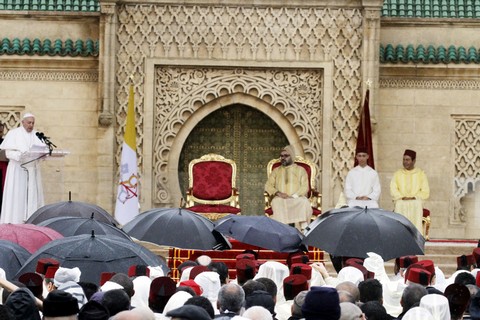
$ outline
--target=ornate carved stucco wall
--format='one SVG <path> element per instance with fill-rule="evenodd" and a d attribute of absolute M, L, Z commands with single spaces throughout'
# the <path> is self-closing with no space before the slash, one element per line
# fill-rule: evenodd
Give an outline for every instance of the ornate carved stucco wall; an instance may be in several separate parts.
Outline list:
<path fill-rule="evenodd" d="M 375 32 L 379 26 L 380 1 L 372 1 L 372 6 L 365 9 L 360 1 L 334 6 L 327 1 L 288 6 L 282 1 L 271 1 L 262 6 L 239 3 L 205 5 L 196 3 L 177 5 L 159 2 L 146 4 L 124 3 L 116 5 L 117 16 L 110 20 L 117 36 L 115 83 L 116 87 L 115 116 L 117 144 L 121 143 L 127 100 L 129 75 L 134 73 L 137 108 L 137 149 L 140 155 L 141 170 L 144 174 L 144 204 L 172 205 L 173 183 L 166 173 L 171 168 L 167 162 L 179 156 L 170 154 L 176 135 L 189 116 L 212 98 L 235 92 L 235 86 L 202 85 L 208 81 L 234 74 L 237 79 L 230 82 L 242 85 L 239 91 L 260 99 L 267 93 L 274 96 L 268 102 L 292 122 L 306 154 L 316 161 L 323 173 L 322 184 L 324 193 L 331 204 L 339 190 L 352 158 L 359 112 L 363 74 L 376 75 L 372 68 L 376 50 L 372 51 L 370 43 L 379 40 Z M 310 69 L 329 69 L 324 73 L 323 88 L 317 89 L 319 82 L 308 83 Z M 266 83 L 268 72 L 284 77 L 280 89 Z M 288 86 L 298 89 L 298 97 L 289 97 Z M 329 111 L 320 118 L 322 108 L 329 107 Z M 313 118 L 307 119 L 310 110 L 315 110 Z M 282 71 L 288 68 L 304 69 L 300 71 Z M 314 101 L 315 97 L 324 96 L 325 101 Z M 365 24 L 373 32 L 365 34 Z M 179 110 L 166 112 L 165 106 Z M 266 70 L 251 72 L 252 67 Z M 183 94 L 172 95 L 172 89 Z M 362 58 L 373 63 L 362 63 Z M 169 68 L 170 64 L 181 67 Z M 193 94 L 186 89 L 191 86 Z M 220 69 L 211 68 L 220 64 Z M 254 86 L 251 80 L 259 81 Z M 159 71 L 152 75 L 152 69 Z M 159 137 L 165 133 L 168 138 Z M 301 78 L 304 83 L 296 83 Z"/>

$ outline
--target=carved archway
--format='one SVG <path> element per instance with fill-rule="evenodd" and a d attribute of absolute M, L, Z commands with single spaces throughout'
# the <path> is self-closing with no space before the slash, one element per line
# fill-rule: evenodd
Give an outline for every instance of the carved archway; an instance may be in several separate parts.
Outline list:
<path fill-rule="evenodd" d="M 185 190 L 180 189 L 181 185 L 179 174 L 182 170 L 178 165 L 183 162 L 178 160 L 184 155 L 187 140 L 192 139 L 191 135 L 201 122 L 222 109 L 230 110 L 234 106 L 241 107 L 245 112 L 251 108 L 262 113 L 260 117 L 265 116 L 275 123 L 282 132 L 276 133 L 289 138 L 288 143 L 295 146 L 297 154 L 303 155 L 303 151 L 300 140 L 293 127 L 281 113 L 276 110 L 269 113 L 267 112 L 273 108 L 268 103 L 251 96 L 239 93 L 237 93 L 213 100 L 193 114 L 182 127 L 175 140 L 172 148 L 170 152 L 169 165 L 169 179 L 172 192 L 172 196 L 175 200 L 185 192 Z M 262 199 L 263 187 L 265 180 L 265 173 L 263 169 L 259 172 L 255 169 L 256 175 L 251 172 L 242 172 L 242 166 L 245 162 L 243 158 L 248 156 L 249 152 L 245 150 L 240 152 L 241 156 L 234 154 L 239 146 L 235 143 L 246 139 L 243 137 L 238 137 L 232 141 L 222 138 L 228 143 L 219 148 L 204 146 L 200 146 L 194 150 L 209 150 L 207 153 L 213 152 L 211 150 L 220 150 L 215 152 L 227 157 L 236 161 L 238 175 L 237 180 L 237 185 L 240 189 L 240 193 L 242 209 L 243 214 L 255 212 L 246 210 L 247 208 L 245 201 L 244 196 L 252 192 L 245 190 L 242 186 L 245 175 L 249 176 L 262 186 L 261 190 L 257 190 L 257 186 L 251 188 L 257 191 L 251 195 L 255 197 L 260 196 L 255 201 L 255 207 L 259 210 L 258 199 Z M 257 162 L 253 159 L 258 159 L 257 154 L 251 154 L 249 164 L 254 166 L 260 164 L 266 165 L 278 152 L 278 148 L 286 144 L 284 141 L 283 144 L 257 146 L 261 149 L 257 152 L 264 157 L 268 154 L 270 154 L 268 158 L 263 158 L 264 161 Z M 227 126 L 232 129 L 224 128 L 220 130 L 225 131 L 239 133 L 239 128 L 234 128 L 240 123 L 234 124 L 233 114 L 227 111 L 224 111 L 231 116 Z M 214 135 L 216 130 L 209 130 L 207 134 L 211 137 Z M 244 124 L 248 122 L 248 118 L 245 113 L 242 122 Z M 219 117 L 217 124 L 223 121 Z M 251 139 L 252 142 L 258 139 Z M 198 154 L 199 157 L 204 154 Z M 262 211 L 256 210 L 257 213 Z"/>
<path fill-rule="evenodd" d="M 322 102 L 323 74 L 322 69 L 310 70 L 236 69 L 178 67 L 156 67 L 155 78 L 156 89 L 153 136 L 153 191 L 152 202 L 160 206 L 177 204 L 181 197 L 177 174 L 179 156 L 185 139 L 198 122 L 208 114 L 224 106 L 234 103 L 247 104 L 271 117 L 285 133 L 298 152 L 314 162 L 321 170 L 322 130 Z"/>

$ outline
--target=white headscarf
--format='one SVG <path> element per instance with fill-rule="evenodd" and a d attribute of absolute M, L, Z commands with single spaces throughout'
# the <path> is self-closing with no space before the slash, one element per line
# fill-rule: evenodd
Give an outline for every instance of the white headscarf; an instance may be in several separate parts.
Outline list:
<path fill-rule="evenodd" d="M 433 286 L 433 287 L 442 292 L 444 292 L 446 287 L 447 287 L 447 282 L 443 271 L 439 268 L 435 266 L 435 283 Z"/>
<path fill-rule="evenodd" d="M 259 267 L 258 271 L 254 278 L 254 279 L 263 278 L 268 278 L 275 282 L 277 286 L 277 303 L 285 302 L 285 298 L 283 294 L 283 282 L 285 278 L 289 276 L 289 270 L 287 266 L 279 262 L 275 261 L 267 261 Z"/>
<path fill-rule="evenodd" d="M 466 270 L 456 270 L 447 280 L 446 278 L 445 288 L 449 285 L 453 283 L 454 283 L 456 276 L 461 273 L 470 273 L 470 271 Z"/>
<path fill-rule="evenodd" d="M 183 282 L 184 281 L 189 280 L 190 276 L 190 273 L 193 267 L 194 266 L 189 266 L 191 267 L 187 267 L 182 271 L 181 276 L 179 282 Z"/>
<path fill-rule="evenodd" d="M 216 311 L 216 307 L 218 298 L 218 294 L 220 290 L 221 286 L 220 278 L 218 272 L 206 271 L 197 275 L 194 280 L 201 287 L 203 291 L 202 296 L 207 297 Z"/>
<path fill-rule="evenodd" d="M 344 282 L 345 281 L 349 281 L 353 283 L 354 283 L 357 287 L 360 282 L 364 280 L 364 276 L 362 272 L 357 268 L 351 266 L 347 266 L 342 268 L 339 272 L 337 277 L 338 283 Z"/>
<path fill-rule="evenodd" d="M 149 308 L 148 301 L 150 286 L 152 281 L 149 277 L 145 276 L 139 276 L 134 279 L 133 280 L 134 290 L 135 292 L 131 299 L 131 305 L 136 308 L 140 307 L 144 307 Z"/>
<path fill-rule="evenodd" d="M 79 268 L 78 267 L 72 268 L 66 268 L 60 267 L 55 273 L 54 280 L 54 284 L 57 288 L 66 283 L 70 281 L 77 282 L 81 281 L 80 280 L 81 272 Z"/>
<path fill-rule="evenodd" d="M 410 309 L 409 309 L 402 318 L 402 320 L 435 320 L 430 312 L 426 309 L 419 307 L 414 307 Z"/>
<path fill-rule="evenodd" d="M 449 305 L 448 299 L 444 296 L 439 294 L 427 294 L 421 298 L 420 303 L 420 307 L 427 309 L 432 315 L 435 320 L 451 320 L 450 314 Z"/>
<path fill-rule="evenodd" d="M 170 297 L 170 298 L 164 308 L 163 314 L 165 315 L 170 311 L 178 308 L 184 305 L 186 301 L 192 297 L 192 295 L 187 292 L 183 291 L 179 291 Z"/>

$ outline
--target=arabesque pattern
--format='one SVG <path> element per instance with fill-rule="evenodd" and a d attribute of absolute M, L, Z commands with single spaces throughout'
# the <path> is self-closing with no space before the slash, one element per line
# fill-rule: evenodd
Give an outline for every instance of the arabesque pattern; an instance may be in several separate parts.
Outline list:
<path fill-rule="evenodd" d="M 144 117 L 143 108 L 144 62 L 146 58 L 213 59 L 219 61 L 231 61 L 231 66 L 237 66 L 239 61 L 284 61 L 286 66 L 291 65 L 291 61 L 333 62 L 333 133 L 331 142 L 333 153 L 331 161 L 333 186 L 341 186 L 352 158 L 359 114 L 361 95 L 361 48 L 363 36 L 363 20 L 361 8 L 313 8 L 234 6 L 213 6 L 146 4 L 119 4 L 118 9 L 117 46 L 117 99 L 116 103 L 117 145 L 122 143 L 130 73 L 135 75 L 135 84 L 137 113 L 137 151 L 142 155 Z M 319 135 L 314 126 L 305 127 L 300 130 L 307 139 L 304 146 L 309 154 L 322 152 L 313 142 Z M 302 119 L 306 111 L 292 106 L 284 116 Z M 307 81 L 300 92 L 305 95 L 304 99 L 314 101 L 310 96 L 311 84 Z M 205 92 L 197 91 L 197 101 L 203 101 Z M 282 80 L 296 87 L 295 78 Z M 165 119 L 169 122 L 181 122 L 186 119 Z M 322 121 L 318 114 L 310 123 Z M 156 86 L 157 94 L 162 94 L 163 87 Z M 303 104 L 303 108 L 315 108 L 314 105 Z M 170 82 L 169 88 L 175 87 L 175 82 Z M 162 199 L 157 192 L 155 201 Z M 162 84 L 169 83 L 169 79 L 163 79 Z M 241 78 L 246 75 L 241 73 L 235 77 Z M 165 122 L 156 125 L 168 127 Z M 155 150 L 157 159 L 161 151 Z M 321 99 L 313 103 L 321 105 Z M 220 92 L 210 92 L 216 96 Z M 248 78 L 239 81 L 248 82 Z M 174 133 L 167 131 L 167 135 Z"/>
<path fill-rule="evenodd" d="M 461 201 L 464 196 L 471 190 L 475 191 L 476 185 L 480 180 L 480 117 L 476 116 L 459 116 L 454 118 L 455 123 L 454 138 L 454 148 L 455 154 L 454 169 L 454 219 L 458 222 L 466 222 L 466 213 Z"/>
<path fill-rule="evenodd" d="M 156 72 L 156 80 L 155 87 L 164 89 L 157 91 L 155 106 L 154 149 L 154 170 L 157 200 L 164 201 L 168 200 L 168 190 L 167 163 L 172 142 L 179 129 L 191 114 L 209 102 L 221 96 L 237 93 L 242 93 L 254 96 L 267 101 L 273 106 L 289 116 L 292 126 L 296 128 L 302 141 L 305 155 L 321 168 L 321 154 L 317 151 L 322 149 L 321 131 L 323 74 L 322 70 L 299 70 L 243 69 L 193 68 L 157 67 Z"/>

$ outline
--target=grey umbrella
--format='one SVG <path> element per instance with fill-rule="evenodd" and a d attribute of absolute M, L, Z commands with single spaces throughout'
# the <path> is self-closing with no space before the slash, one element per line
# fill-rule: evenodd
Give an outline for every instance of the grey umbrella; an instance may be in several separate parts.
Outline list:
<path fill-rule="evenodd" d="M 58 260 L 61 266 L 69 268 L 78 267 L 82 272 L 81 281 L 99 283 L 101 272 L 118 272 L 127 273 L 130 266 L 138 264 L 152 266 L 160 266 L 166 275 L 169 270 L 165 262 L 156 255 L 142 246 L 126 239 L 115 236 L 94 235 L 92 232 L 92 235 L 81 235 L 55 240 L 43 246 L 29 258 L 18 272 L 17 277 L 26 272 L 34 272 L 38 259 L 43 258 L 52 258 Z"/>
<path fill-rule="evenodd" d="M 139 240 L 150 242 L 160 245 L 187 249 L 210 250 L 219 250 L 231 248 L 231 245 L 226 238 L 218 232 L 214 230 L 214 223 L 208 219 L 192 211 L 180 208 L 160 208 L 153 209 L 141 214 L 125 225 L 123 229 L 129 235 Z"/>
<path fill-rule="evenodd" d="M 96 220 L 116 225 L 120 224 L 106 211 L 100 207 L 93 204 L 75 201 L 67 201 L 65 202 L 61 202 L 55 203 L 41 207 L 30 216 L 26 223 L 37 224 L 48 219 L 63 216 L 68 216 L 89 218 L 93 213 Z"/>
<path fill-rule="evenodd" d="M 294 252 L 300 250 L 306 250 L 302 246 L 303 235 L 295 228 L 265 216 L 252 216 L 230 215 L 217 221 L 215 229 L 226 236 L 231 237 L 241 242 L 249 244 L 279 252 Z"/>
<path fill-rule="evenodd" d="M 19 245 L 13 242 L 6 240 L 0 240 L 0 267 L 5 271 L 7 280 L 12 280 L 16 273 L 21 267 L 28 259 L 31 255 L 26 249 Z"/>
<path fill-rule="evenodd" d="M 97 235 L 115 235 L 126 239 L 131 240 L 130 236 L 121 229 L 112 224 L 105 223 L 94 219 L 94 215 L 93 212 L 91 218 L 64 216 L 48 219 L 37 224 L 39 226 L 43 226 L 48 227 L 57 231 L 65 237 L 86 234 L 91 234 L 92 230 Z"/>
<path fill-rule="evenodd" d="M 305 233 L 304 244 L 316 247 L 336 256 L 367 258 L 367 252 L 373 252 L 379 254 L 385 261 L 402 256 L 411 255 L 423 255 L 425 239 L 417 229 L 408 219 L 401 215 L 387 210 L 370 208 L 353 207 L 328 211 L 320 216 L 307 227 Z"/>
<path fill-rule="evenodd" d="M 25 223 L 37 224 L 48 219 L 63 216 L 68 216 L 90 218 L 93 213 L 96 220 L 115 225 L 119 225 L 119 223 L 104 209 L 94 204 L 76 201 L 72 201 L 70 193 L 68 201 L 59 202 L 43 206 L 33 213 Z"/>

